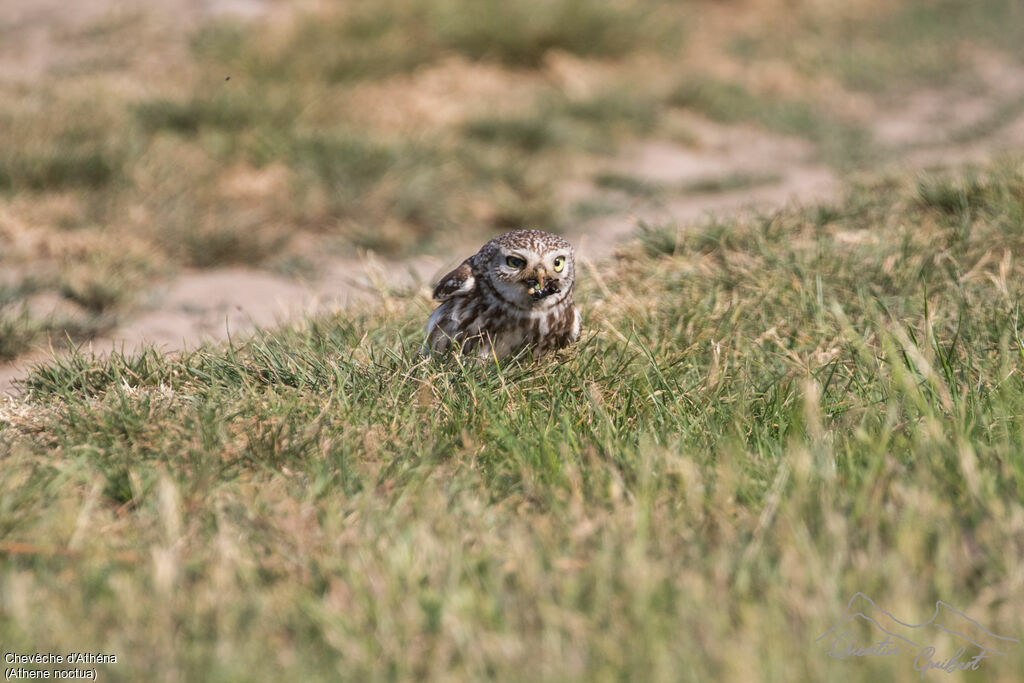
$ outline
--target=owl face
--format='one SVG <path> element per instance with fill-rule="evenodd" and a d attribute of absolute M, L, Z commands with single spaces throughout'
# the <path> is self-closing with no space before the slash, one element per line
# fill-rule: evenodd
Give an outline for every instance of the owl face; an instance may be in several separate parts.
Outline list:
<path fill-rule="evenodd" d="M 574 253 L 571 245 L 559 238 L 551 239 L 552 235 L 546 235 L 548 240 L 533 240 L 527 239 L 498 241 L 490 258 L 489 269 L 494 286 L 504 298 L 523 308 L 545 309 L 559 302 L 563 297 L 558 295 L 571 289 L 574 278 Z"/>

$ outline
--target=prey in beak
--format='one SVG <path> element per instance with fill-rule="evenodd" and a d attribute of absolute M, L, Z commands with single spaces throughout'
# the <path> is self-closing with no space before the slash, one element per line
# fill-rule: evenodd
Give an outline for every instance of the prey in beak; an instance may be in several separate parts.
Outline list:
<path fill-rule="evenodd" d="M 534 272 L 532 277 L 523 280 L 528 292 L 534 300 L 539 300 L 544 298 L 559 291 L 560 287 L 559 280 L 549 278 L 544 268 L 538 267 Z"/>

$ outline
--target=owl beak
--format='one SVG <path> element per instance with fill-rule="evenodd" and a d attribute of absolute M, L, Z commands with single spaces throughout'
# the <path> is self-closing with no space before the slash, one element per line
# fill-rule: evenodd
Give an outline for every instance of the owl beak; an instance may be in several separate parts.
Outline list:
<path fill-rule="evenodd" d="M 529 294 L 536 298 L 541 298 L 545 289 L 546 281 L 546 272 L 543 267 L 539 267 L 532 273 L 532 277 L 528 278 L 523 281 L 527 288 Z"/>
<path fill-rule="evenodd" d="M 546 279 L 546 270 L 542 267 L 538 267 L 535 271 L 535 278 L 537 282 L 539 289 L 543 289 L 545 285 Z"/>
<path fill-rule="evenodd" d="M 527 288 L 527 292 L 532 296 L 534 300 L 539 300 L 558 291 L 559 289 L 558 280 L 550 278 L 544 268 L 539 267 L 532 273 L 530 278 L 523 280 Z"/>

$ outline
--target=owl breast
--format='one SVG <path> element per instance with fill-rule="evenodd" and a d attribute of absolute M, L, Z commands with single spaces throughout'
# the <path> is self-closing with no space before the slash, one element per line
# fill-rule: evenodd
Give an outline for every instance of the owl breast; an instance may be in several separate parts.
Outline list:
<path fill-rule="evenodd" d="M 567 346 L 578 340 L 580 333 L 580 315 L 570 301 L 567 305 L 555 306 L 544 310 L 530 311 L 511 310 L 499 303 L 489 303 L 482 297 L 459 297 L 445 302 L 433 312 L 427 326 L 428 344 L 434 352 L 445 352 L 454 347 L 463 353 L 485 359 L 494 357 L 501 359 L 528 349 L 537 357 Z"/>

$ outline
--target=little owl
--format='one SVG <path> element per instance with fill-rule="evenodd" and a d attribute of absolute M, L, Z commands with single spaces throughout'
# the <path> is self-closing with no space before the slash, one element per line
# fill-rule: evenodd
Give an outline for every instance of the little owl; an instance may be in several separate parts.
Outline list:
<path fill-rule="evenodd" d="M 538 230 L 519 230 L 504 234 L 492 240 L 441 279 L 433 291 L 433 298 L 441 303 L 430 317 L 426 327 L 427 346 L 433 353 L 442 353 L 452 349 L 484 359 L 493 358 L 500 359 L 527 349 L 537 356 L 568 346 L 579 339 L 581 327 L 580 314 L 574 305 L 573 292 L 575 269 L 573 247 L 561 237 Z"/>

